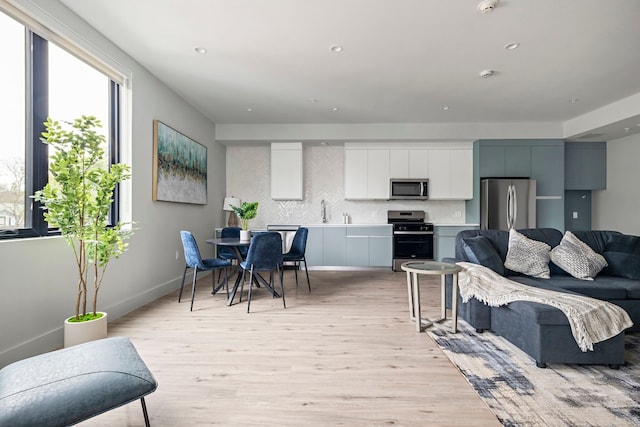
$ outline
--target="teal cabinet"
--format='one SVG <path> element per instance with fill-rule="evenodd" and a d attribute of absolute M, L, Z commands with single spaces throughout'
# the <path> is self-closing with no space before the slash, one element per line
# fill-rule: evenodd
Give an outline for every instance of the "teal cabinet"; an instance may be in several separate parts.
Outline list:
<path fill-rule="evenodd" d="M 479 178 L 490 177 L 526 177 L 536 179 L 537 183 L 537 227 L 552 227 L 563 231 L 564 225 L 564 209 L 565 169 L 565 141 L 557 139 L 546 139 L 542 140 L 478 140 Z"/>
<path fill-rule="evenodd" d="M 387 267 L 391 267 L 392 263 L 392 226 L 388 225 L 380 226 L 347 227 L 347 265 L 352 266 Z"/>
<path fill-rule="evenodd" d="M 565 190 L 599 190 L 606 189 L 606 142 L 566 142 L 565 147 Z"/>
<path fill-rule="evenodd" d="M 346 264 L 356 266 L 369 266 L 369 253 L 370 245 L 368 236 L 349 236 L 346 237 Z"/>
<path fill-rule="evenodd" d="M 342 266 L 346 265 L 346 226 L 331 226 L 329 227 L 324 227 L 323 265 L 332 266 Z"/>
<path fill-rule="evenodd" d="M 460 231 L 479 228 L 476 226 L 459 225 L 451 226 L 435 226 L 434 227 L 434 259 L 439 261 L 446 257 L 455 257 L 455 240 L 456 236 Z"/>
<path fill-rule="evenodd" d="M 369 236 L 369 266 L 376 267 L 392 267 L 392 259 L 393 243 L 391 233 L 387 236 Z"/>
<path fill-rule="evenodd" d="M 306 226 L 309 230 L 306 253 L 307 265 L 312 266 L 339 267 L 343 266 L 364 267 L 392 267 L 392 225 L 362 226 L 355 225 L 345 226 L 328 225 L 324 226 Z"/>
<path fill-rule="evenodd" d="M 530 177 L 531 171 L 531 150 L 529 146 L 486 145 L 480 145 L 480 177 Z"/>
<path fill-rule="evenodd" d="M 309 231 L 308 234 L 305 256 L 308 266 L 319 266 L 323 265 L 324 259 L 324 227 L 318 226 L 307 226 Z"/>
<path fill-rule="evenodd" d="M 535 146 L 531 148 L 532 168 L 530 177 L 537 180 L 537 196 L 551 196 L 561 199 L 564 192 L 564 146 Z"/>

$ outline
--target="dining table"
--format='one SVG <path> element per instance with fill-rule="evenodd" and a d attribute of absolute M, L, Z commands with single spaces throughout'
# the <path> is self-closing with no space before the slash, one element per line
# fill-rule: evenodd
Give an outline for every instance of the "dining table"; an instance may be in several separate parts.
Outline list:
<path fill-rule="evenodd" d="M 217 247 L 222 246 L 231 248 L 234 252 L 238 261 L 235 281 L 227 301 L 228 306 L 232 305 L 239 286 L 243 277 L 240 263 L 245 260 L 242 253 L 241 248 L 250 246 L 251 240 L 243 240 L 238 237 L 228 237 L 224 238 L 214 238 L 206 240 L 206 243 L 211 244 Z M 260 287 L 260 284 L 264 285 L 267 290 L 275 297 L 280 297 L 280 296 L 271 285 L 268 281 L 267 281 L 258 273 L 254 272 L 254 279 L 257 286 Z M 219 288 L 223 285 L 219 285 Z"/>

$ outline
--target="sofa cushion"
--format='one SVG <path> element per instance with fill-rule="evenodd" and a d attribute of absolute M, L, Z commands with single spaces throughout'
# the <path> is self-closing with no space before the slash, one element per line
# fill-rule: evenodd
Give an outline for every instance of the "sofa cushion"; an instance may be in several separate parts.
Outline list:
<path fill-rule="evenodd" d="M 600 254 L 604 254 L 607 243 L 613 235 L 621 235 L 621 233 L 616 231 L 600 230 L 576 230 L 571 232 L 580 240 L 586 244 L 592 249 L 596 252 Z"/>
<path fill-rule="evenodd" d="M 508 250 L 504 266 L 510 270 L 522 273 L 526 275 L 541 278 L 550 278 L 550 271 L 549 266 L 551 246 L 545 243 L 528 238 L 514 229 L 509 230 L 509 241 Z"/>
<path fill-rule="evenodd" d="M 504 275 L 504 267 L 503 262 L 495 248 L 491 243 L 487 237 L 481 235 L 462 239 L 463 245 L 466 256 L 469 261 L 486 267 L 501 275 Z"/>
<path fill-rule="evenodd" d="M 615 276 L 623 277 L 636 280 L 640 280 L 640 237 L 636 236 L 620 234 L 612 236 L 607 243 L 604 254 L 609 266 L 605 273 Z"/>
<path fill-rule="evenodd" d="M 586 244 L 581 241 L 571 232 L 567 231 L 564 236 L 559 245 L 553 248 L 550 253 L 550 258 L 554 263 L 574 277 L 583 280 L 592 280 L 603 268 L 607 266 L 607 262 L 603 256 L 597 253 Z"/>

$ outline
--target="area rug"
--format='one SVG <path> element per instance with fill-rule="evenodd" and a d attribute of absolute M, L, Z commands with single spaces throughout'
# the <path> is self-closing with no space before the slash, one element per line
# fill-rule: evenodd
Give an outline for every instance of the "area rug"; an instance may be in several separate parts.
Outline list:
<path fill-rule="evenodd" d="M 489 331 L 479 334 L 464 321 L 460 321 L 458 334 L 434 327 L 427 331 L 505 426 L 640 426 L 640 334 L 627 334 L 625 341 L 625 364 L 618 370 L 598 365 L 583 365 L 549 364 L 546 369 L 538 368 L 532 358 L 504 339 Z"/>

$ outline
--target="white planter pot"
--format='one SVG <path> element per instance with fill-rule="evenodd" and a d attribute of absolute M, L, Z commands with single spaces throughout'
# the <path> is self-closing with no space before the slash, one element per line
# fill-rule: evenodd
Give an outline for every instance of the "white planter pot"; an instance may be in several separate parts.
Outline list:
<path fill-rule="evenodd" d="M 107 337 L 107 313 L 101 312 L 103 316 L 94 320 L 83 322 L 69 322 L 69 319 L 65 320 L 64 327 L 64 348 L 95 340 L 102 339 Z"/>
<path fill-rule="evenodd" d="M 245 241 L 249 241 L 251 237 L 251 232 L 248 230 L 241 230 L 240 233 L 240 240 Z"/>

